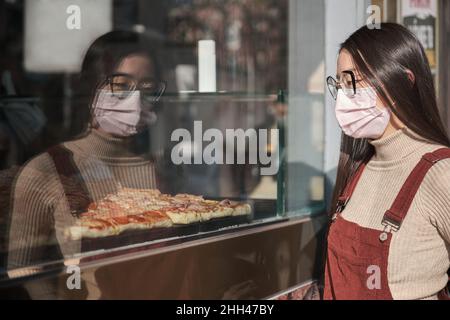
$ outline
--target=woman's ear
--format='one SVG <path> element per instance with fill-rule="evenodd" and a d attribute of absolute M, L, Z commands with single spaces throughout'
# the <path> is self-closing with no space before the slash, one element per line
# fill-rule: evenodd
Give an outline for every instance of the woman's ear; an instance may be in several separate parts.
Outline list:
<path fill-rule="evenodd" d="M 415 76 L 413 72 L 411 70 L 407 69 L 406 68 L 406 73 L 412 85 L 416 84 L 415 83 Z"/>

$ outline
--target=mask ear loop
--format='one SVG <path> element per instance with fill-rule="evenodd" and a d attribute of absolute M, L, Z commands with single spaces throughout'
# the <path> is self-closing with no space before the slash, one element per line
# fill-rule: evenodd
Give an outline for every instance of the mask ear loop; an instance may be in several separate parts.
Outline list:
<path fill-rule="evenodd" d="M 105 80 L 101 82 L 96 86 L 94 98 L 93 98 L 89 108 L 90 117 L 89 126 L 90 129 L 95 129 L 99 128 L 99 124 L 96 120 L 95 113 L 94 115 L 95 109 L 95 107 L 97 104 L 99 97 L 100 90 L 103 90 L 104 86 L 108 84 L 108 79 L 105 79 Z"/>

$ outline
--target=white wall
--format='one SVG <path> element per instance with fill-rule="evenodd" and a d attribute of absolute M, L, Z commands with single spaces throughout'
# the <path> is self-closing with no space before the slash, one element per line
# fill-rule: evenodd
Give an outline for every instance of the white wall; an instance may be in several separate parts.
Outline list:
<path fill-rule="evenodd" d="M 370 4 L 370 0 L 290 0 L 289 5 L 289 116 L 287 120 L 287 143 L 288 161 L 291 169 L 288 173 L 288 210 L 295 210 L 313 198 L 311 194 L 319 194 L 320 180 L 323 170 L 326 174 L 325 187 L 325 198 L 328 204 L 334 184 L 339 155 L 341 132 L 334 114 L 334 100 L 328 92 L 325 80 L 326 76 L 335 74 L 337 57 L 340 44 L 354 31 L 365 23 L 367 19 L 366 9 Z"/>
<path fill-rule="evenodd" d="M 324 132 L 323 114 L 324 110 L 324 72 L 325 16 L 324 0 L 289 0 L 289 7 L 289 101 L 289 114 L 287 120 L 287 160 L 288 164 L 287 175 L 287 209 L 291 212 L 305 207 L 312 199 L 320 201 L 324 198 L 323 185 L 323 168 Z"/>
<path fill-rule="evenodd" d="M 366 23 L 367 18 L 366 9 L 370 4 L 370 0 L 325 0 L 325 75 L 335 75 L 336 71 L 337 56 L 340 44 L 353 32 Z M 324 169 L 331 184 L 325 189 L 327 201 L 331 199 L 332 186 L 335 181 L 336 172 L 339 156 L 339 152 L 341 136 L 341 131 L 335 117 L 334 110 L 334 100 L 328 92 L 325 96 L 325 142 Z"/>

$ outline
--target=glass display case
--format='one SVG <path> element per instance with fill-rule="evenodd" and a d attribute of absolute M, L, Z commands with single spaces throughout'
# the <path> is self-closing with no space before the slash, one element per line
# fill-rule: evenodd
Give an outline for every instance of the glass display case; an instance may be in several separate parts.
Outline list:
<path fill-rule="evenodd" d="M 291 30 L 295 26 L 289 14 L 291 2 L 286 0 L 196 1 L 101 1 L 94 6 L 88 1 L 36 1 L 2 1 L 0 12 L 8 23 L 0 25 L 2 88 L 0 99 L 0 170 L 0 296 L 39 299 L 161 299 L 184 298 L 191 299 L 268 298 L 292 288 L 310 287 L 319 276 L 327 181 L 324 169 L 324 97 L 323 56 L 313 47 L 303 48 L 302 37 Z M 209 41 L 205 50 L 200 46 L 204 40 Z"/>

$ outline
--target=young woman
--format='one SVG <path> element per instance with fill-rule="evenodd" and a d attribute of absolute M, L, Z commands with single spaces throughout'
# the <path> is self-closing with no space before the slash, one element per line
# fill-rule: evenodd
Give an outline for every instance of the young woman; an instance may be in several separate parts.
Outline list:
<path fill-rule="evenodd" d="M 154 160 L 150 153 L 148 141 L 148 128 L 156 119 L 155 106 L 166 86 L 161 80 L 156 56 L 150 45 L 149 40 L 139 33 L 125 31 L 112 31 L 95 40 L 87 51 L 83 64 L 76 96 L 78 97 L 75 110 L 85 120 L 79 122 L 79 128 L 84 127 L 82 135 L 74 140 L 63 143 L 32 159 L 22 168 L 14 186 L 9 241 L 8 271 L 11 276 L 15 270 L 26 267 L 32 267 L 50 262 L 59 261 L 64 256 L 70 257 L 82 251 L 81 242 L 66 242 L 64 236 L 64 229 L 74 224 L 89 203 L 103 198 L 107 195 L 116 192 L 120 187 L 137 188 L 158 188 Z M 33 298 L 56 298 L 55 284 L 49 282 L 44 284 L 28 284 L 28 291 Z"/>
<path fill-rule="evenodd" d="M 383 22 L 380 29 L 361 28 L 354 33 L 342 44 L 338 58 L 336 78 L 328 77 L 327 84 L 336 102 L 335 110 L 337 119 L 344 133 L 342 138 L 341 153 L 333 199 L 332 216 L 328 232 L 324 295 L 325 299 L 441 299 L 446 297 L 444 290 L 448 281 L 450 234 L 450 142 L 438 110 L 432 76 L 424 49 L 414 35 L 401 25 Z"/>

